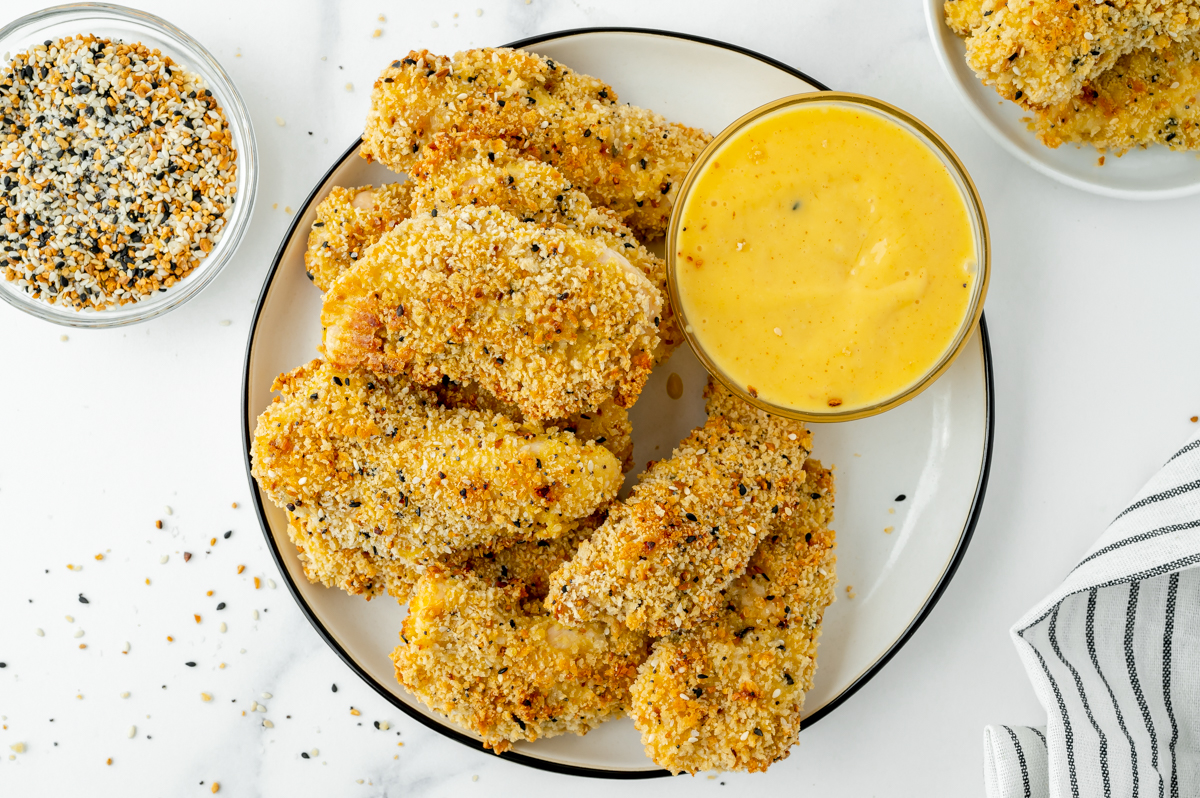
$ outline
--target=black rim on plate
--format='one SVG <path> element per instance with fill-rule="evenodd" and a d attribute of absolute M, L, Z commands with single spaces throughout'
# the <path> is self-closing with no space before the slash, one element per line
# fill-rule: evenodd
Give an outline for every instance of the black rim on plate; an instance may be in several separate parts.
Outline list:
<path fill-rule="evenodd" d="M 492 756 L 476 739 L 439 720 L 429 717 L 400 700 L 362 668 L 334 638 L 317 617 L 292 578 L 268 522 L 259 489 L 251 473 L 251 446 L 253 435 L 250 419 L 249 394 L 250 365 L 261 312 L 280 264 L 301 220 L 331 176 L 358 148 L 362 141 L 359 137 L 321 178 L 296 214 L 277 251 L 258 298 L 247 342 L 243 372 L 241 409 L 244 464 L 256 513 L 273 559 L 294 599 L 316 632 L 350 669 L 382 697 L 407 715 L 429 728 L 476 751 Z M 944 572 L 923 606 L 905 630 L 875 662 L 833 700 L 804 720 L 803 727 L 807 728 L 836 709 L 875 676 L 908 641 L 932 611 L 952 579 L 964 556 L 978 522 L 990 472 L 994 432 L 994 384 L 991 347 L 985 318 L 981 315 L 979 329 L 983 357 L 986 394 L 986 428 L 984 457 L 967 522 Z M 527 48 L 545 42 L 594 33 L 631 33 L 691 41 L 732 51 L 768 64 L 825 91 L 830 88 L 801 71 L 770 57 L 739 46 L 704 37 L 662 30 L 628 27 L 592 27 L 563 30 L 522 39 L 505 46 L 516 48 Z M 670 776 L 664 769 L 618 770 L 559 763 L 510 750 L 498 755 L 504 759 L 542 770 L 571 775 L 615 779 L 643 779 Z"/>

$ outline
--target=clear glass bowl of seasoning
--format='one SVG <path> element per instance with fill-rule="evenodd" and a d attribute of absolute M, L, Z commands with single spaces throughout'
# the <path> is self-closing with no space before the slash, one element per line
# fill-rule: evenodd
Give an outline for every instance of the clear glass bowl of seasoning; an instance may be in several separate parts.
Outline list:
<path fill-rule="evenodd" d="M 0 130 L 0 189 L 5 199 L 0 218 L 0 299 L 43 320 L 74 327 L 113 327 L 144 321 L 174 309 L 201 291 L 232 258 L 248 226 L 257 190 L 257 153 L 249 114 L 231 79 L 209 52 L 188 34 L 155 15 L 115 5 L 83 3 L 48 8 L 21 18 L 0 29 L 0 91 L 7 95 Z M 11 109 L 34 109 L 20 119 Z"/>
<path fill-rule="evenodd" d="M 834 91 L 786 97 L 746 114 L 715 138 L 689 171 L 675 203 L 666 242 L 669 292 L 689 344 L 711 373 L 733 392 L 766 411 L 807 421 L 845 421 L 880 413 L 916 397 L 951 365 L 978 326 L 989 280 L 990 244 L 982 201 L 962 163 L 938 135 L 906 112 L 873 98 Z"/>

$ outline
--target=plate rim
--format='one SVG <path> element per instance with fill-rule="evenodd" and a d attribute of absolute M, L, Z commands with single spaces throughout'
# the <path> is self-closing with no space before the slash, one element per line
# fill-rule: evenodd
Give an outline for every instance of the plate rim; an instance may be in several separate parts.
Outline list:
<path fill-rule="evenodd" d="M 1126 189 L 1113 187 L 1102 182 L 1085 180 L 1069 174 L 1054 166 L 1052 162 L 1032 155 L 1023 149 L 987 115 L 971 94 L 952 63 L 952 55 L 945 45 L 942 14 L 943 0 L 925 0 L 924 13 L 928 35 L 940 67 L 974 120 L 1003 149 L 1023 164 L 1041 174 L 1070 187 L 1100 196 L 1133 201 L 1155 201 L 1184 198 L 1200 193 L 1200 180 L 1186 185 L 1163 189 Z"/>
<path fill-rule="evenodd" d="M 394 697 L 390 690 L 365 671 L 322 624 L 291 576 L 268 522 L 260 491 L 251 472 L 251 450 L 253 431 L 250 420 L 249 393 L 250 368 L 262 310 L 287 248 L 308 209 L 331 176 L 361 146 L 361 135 L 338 157 L 314 185 L 281 239 L 256 301 L 245 348 L 239 405 L 241 410 L 242 459 L 257 520 L 273 560 L 292 597 L 316 633 L 355 675 L 391 704 L 426 727 L 479 753 L 497 756 L 481 747 L 478 741 L 450 725 L 427 716 Z M 983 505 L 991 466 L 995 423 L 995 398 L 992 353 L 985 315 L 981 314 L 979 324 L 985 383 L 985 435 L 983 461 L 969 513 L 955 549 L 928 597 L 903 631 L 882 654 L 833 700 L 804 720 L 803 730 L 832 712 L 871 680 L 911 638 L 935 607 L 957 571 L 975 531 Z M 603 33 L 625 33 L 691 41 L 728 50 L 759 60 L 799 78 L 826 92 L 829 88 L 802 71 L 773 58 L 741 46 L 701 36 L 661 29 L 615 26 L 569 28 L 523 38 L 502 46 L 520 48 L 579 35 Z M 510 750 L 498 754 L 501 758 L 540 770 L 569 775 L 620 780 L 638 780 L 671 776 L 666 769 L 623 770 L 561 763 Z"/>

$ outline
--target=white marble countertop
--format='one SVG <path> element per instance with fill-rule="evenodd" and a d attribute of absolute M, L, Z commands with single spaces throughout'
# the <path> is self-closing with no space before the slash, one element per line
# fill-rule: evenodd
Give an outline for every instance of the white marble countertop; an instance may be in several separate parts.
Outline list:
<path fill-rule="evenodd" d="M 959 796 L 981 794 L 981 732 L 985 722 L 1044 723 L 1006 631 L 1012 621 L 1053 587 L 1124 502 L 1191 431 L 1200 405 L 1200 321 L 1194 233 L 1200 198 L 1146 205 L 1099 198 L 1058 185 L 1013 161 L 974 123 L 936 64 L 917 1 L 513 0 L 259 3 L 210 0 L 205 3 L 141 2 L 200 39 L 231 73 L 252 113 L 262 154 L 259 203 L 238 256 L 201 296 L 164 318 L 122 330 L 89 332 L 60 329 L 0 306 L 0 563 L 0 717 L 0 795 L 202 795 L 217 781 L 230 796 L 524 796 L 544 790 L 665 796 L 753 789 L 763 794 Z M 250 508 L 239 434 L 239 389 L 248 326 L 262 281 L 295 207 L 361 128 L 372 80 L 386 61 L 417 46 L 443 52 L 591 24 L 654 27 L 723 39 L 777 58 L 836 88 L 880 96 L 925 120 L 955 147 L 979 185 L 994 238 L 994 269 L 987 311 L 995 357 L 997 425 L 991 482 L 981 521 L 957 576 L 923 627 L 875 679 L 803 737 L 789 759 L 765 774 L 616 783 L 539 772 L 466 748 L 419 725 L 375 695 L 322 642 L 285 592 Z M 3 1 L 0 21 L 27 13 L 33 3 Z"/>

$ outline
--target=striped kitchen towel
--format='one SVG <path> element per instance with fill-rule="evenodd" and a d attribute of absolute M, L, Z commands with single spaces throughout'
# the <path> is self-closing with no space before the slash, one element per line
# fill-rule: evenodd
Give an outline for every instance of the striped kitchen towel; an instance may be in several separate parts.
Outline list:
<path fill-rule="evenodd" d="M 1115 520 L 1059 587 L 1015 625 L 1010 631 L 1038 698 L 1048 714 L 1046 727 L 990 726 L 985 729 L 985 774 L 988 798 L 1126 796 L 1169 798 L 1200 796 L 1200 567 L 1200 439 L 1199 435 L 1177 452 Z"/>

